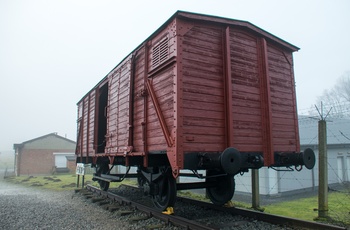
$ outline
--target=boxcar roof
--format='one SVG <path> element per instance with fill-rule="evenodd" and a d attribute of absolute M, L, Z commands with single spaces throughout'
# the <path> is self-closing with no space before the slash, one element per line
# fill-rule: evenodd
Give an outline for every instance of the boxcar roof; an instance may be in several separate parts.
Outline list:
<path fill-rule="evenodd" d="M 197 20 L 211 22 L 222 24 L 231 25 L 239 27 L 244 27 L 261 35 L 268 39 L 278 43 L 288 49 L 289 49 L 294 52 L 299 50 L 299 48 L 266 31 L 251 23 L 247 21 L 245 21 L 234 19 L 227 18 L 216 16 L 201 14 L 182 11 L 177 11 L 167 22 L 172 19 L 176 17 L 185 18 L 193 20 Z"/>
<path fill-rule="evenodd" d="M 247 21 L 239 20 L 216 16 L 202 14 L 190 12 L 183 11 L 178 11 L 176 12 L 164 23 L 138 46 L 132 51 L 122 60 L 100 81 L 86 94 L 79 100 L 77 104 L 78 104 L 93 90 L 106 80 L 107 76 L 126 59 L 129 55 L 133 53 L 147 41 L 156 35 L 161 31 L 172 21 L 176 18 L 191 20 L 195 20 L 199 21 L 215 23 L 225 25 L 230 25 L 247 29 L 261 35 L 267 39 L 272 41 L 284 47 L 292 52 L 298 51 L 299 48 L 270 33 Z"/>

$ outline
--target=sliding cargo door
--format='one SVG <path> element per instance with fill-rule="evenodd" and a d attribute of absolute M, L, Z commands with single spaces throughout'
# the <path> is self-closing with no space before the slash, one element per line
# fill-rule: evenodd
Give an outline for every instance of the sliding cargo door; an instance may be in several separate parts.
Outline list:
<path fill-rule="evenodd" d="M 94 90 L 91 90 L 78 104 L 78 109 L 77 132 L 77 137 L 76 154 L 80 157 L 79 161 L 81 162 L 83 161 L 83 157 L 87 157 L 91 156 L 95 154 L 94 145 L 94 136 L 95 128 L 94 124 L 95 120 L 95 105 L 96 95 Z M 88 163 L 88 161 L 85 162 Z"/>
<path fill-rule="evenodd" d="M 97 121 L 96 125 L 95 142 L 95 146 L 97 153 L 104 153 L 106 145 L 107 122 L 106 111 L 108 103 L 108 81 L 104 83 L 97 89 L 98 98 L 97 99 L 97 105 L 96 110 L 97 108 L 96 115 L 96 121 Z"/>
<path fill-rule="evenodd" d="M 129 150 L 130 140 L 130 132 L 132 121 L 130 120 L 131 114 L 131 68 L 131 56 L 130 56 L 116 67 L 108 76 L 108 104 L 106 108 L 107 120 L 106 148 L 105 152 L 110 154 L 117 153 L 123 153 Z"/>

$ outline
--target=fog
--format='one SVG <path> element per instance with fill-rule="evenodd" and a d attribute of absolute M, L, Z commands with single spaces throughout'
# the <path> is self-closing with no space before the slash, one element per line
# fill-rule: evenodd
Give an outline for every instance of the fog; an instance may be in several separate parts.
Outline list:
<path fill-rule="evenodd" d="M 294 54 L 298 108 L 299 112 L 305 114 L 324 90 L 333 86 L 337 78 L 350 69 L 350 45 L 349 41 L 350 1 L 345 0 L 325 1 L 314 0 L 274 1 L 240 1 L 236 0 L 218 1 L 196 1 L 192 0 L 174 1 L 78 1 L 0 0 L 0 151 L 13 149 L 13 143 L 19 143 L 55 132 L 74 141 L 76 137 L 76 103 L 131 51 L 140 44 L 178 10 L 207 14 L 248 21 L 302 49 Z"/>

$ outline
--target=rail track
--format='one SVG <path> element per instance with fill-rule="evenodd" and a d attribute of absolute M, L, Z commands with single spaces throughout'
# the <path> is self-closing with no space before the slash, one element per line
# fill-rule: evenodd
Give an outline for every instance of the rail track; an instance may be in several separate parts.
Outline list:
<path fill-rule="evenodd" d="M 279 216 L 256 211 L 238 208 L 217 206 L 210 203 L 205 202 L 182 197 L 177 197 L 177 206 L 183 207 L 180 211 L 175 208 L 175 215 L 167 215 L 160 212 L 147 204 L 123 195 L 119 195 L 114 191 L 103 191 L 96 187 L 87 184 L 86 190 L 94 194 L 95 197 L 99 197 L 101 199 L 109 199 L 110 202 L 115 202 L 121 205 L 126 205 L 145 214 L 149 217 L 154 217 L 168 224 L 170 223 L 175 226 L 181 227 L 185 229 L 222 229 L 239 228 L 243 229 L 246 224 L 253 223 L 257 226 L 268 223 L 275 227 L 272 229 L 278 229 L 278 225 L 282 229 L 318 229 L 341 230 L 346 230 L 346 228 L 332 225 Z M 131 189 L 135 192 L 139 189 L 132 186 L 122 185 L 126 189 Z M 224 215 L 226 217 L 225 221 L 218 221 L 219 217 L 222 219 Z"/>

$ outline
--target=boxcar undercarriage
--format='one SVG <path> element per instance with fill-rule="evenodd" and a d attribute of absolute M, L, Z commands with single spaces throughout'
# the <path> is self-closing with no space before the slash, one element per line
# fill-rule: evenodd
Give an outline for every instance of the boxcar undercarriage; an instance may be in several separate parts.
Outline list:
<path fill-rule="evenodd" d="M 148 158 L 148 167 L 143 166 L 144 157 L 138 156 L 131 157 L 125 156 L 103 156 L 104 154 L 98 157 L 85 159 L 80 159 L 84 162 L 89 162 L 95 169 L 93 180 L 98 182 L 103 191 L 107 191 L 111 182 L 121 182 L 126 178 L 136 178 L 138 182 L 139 187 L 143 189 L 144 194 L 151 197 L 155 207 L 164 210 L 168 207 L 174 207 L 177 190 L 201 189 L 205 188 L 209 198 L 214 204 L 223 205 L 232 199 L 235 189 L 235 183 L 234 176 L 238 174 L 242 174 L 246 172 L 250 169 L 260 169 L 264 164 L 262 153 L 240 153 L 236 148 L 228 148 L 221 153 L 204 152 L 196 153 L 189 153 L 185 154 L 185 169 L 191 170 L 193 173 L 180 173 L 178 177 L 193 177 L 204 180 L 203 182 L 183 183 L 177 183 L 172 174 L 172 170 L 165 151 L 149 153 Z M 304 152 L 298 153 L 275 153 L 275 160 L 276 164 L 270 167 L 286 167 L 293 171 L 292 166 L 297 170 L 301 170 L 303 165 L 309 169 L 313 169 L 315 162 L 315 156 L 313 150 L 307 148 Z M 115 165 L 120 165 L 128 167 L 125 173 L 112 174 L 111 171 Z M 137 167 L 137 173 L 128 173 L 131 167 Z M 198 173 L 199 170 L 206 170 L 205 175 Z"/>

